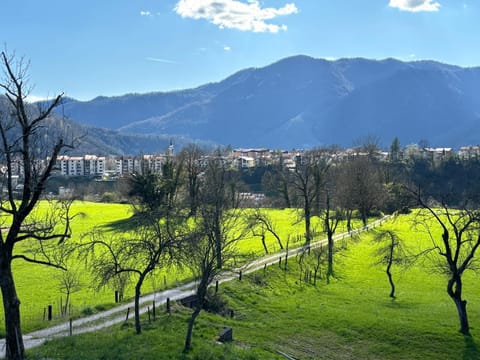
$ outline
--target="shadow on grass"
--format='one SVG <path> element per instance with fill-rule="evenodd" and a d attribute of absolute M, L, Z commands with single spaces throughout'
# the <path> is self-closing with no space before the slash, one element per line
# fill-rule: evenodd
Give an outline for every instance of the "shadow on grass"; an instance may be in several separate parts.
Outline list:
<path fill-rule="evenodd" d="M 465 360 L 473 360 L 480 359 L 480 353 L 478 348 L 472 336 L 469 335 L 465 335 L 467 336 L 464 336 L 465 344 L 465 348 L 462 359 Z"/>
<path fill-rule="evenodd" d="M 109 231 L 114 231 L 123 232 L 132 231 L 138 229 L 142 224 L 142 216 L 139 214 L 135 214 L 128 218 L 124 219 L 122 219 L 110 222 L 103 225 L 102 228 Z"/>

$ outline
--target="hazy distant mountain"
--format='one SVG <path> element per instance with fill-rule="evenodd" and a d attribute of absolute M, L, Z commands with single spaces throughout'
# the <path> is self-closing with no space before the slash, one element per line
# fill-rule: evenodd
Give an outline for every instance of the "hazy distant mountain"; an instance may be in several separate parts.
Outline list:
<path fill-rule="evenodd" d="M 165 152 L 172 140 L 178 149 L 189 143 L 194 141 L 194 139 L 178 136 L 172 136 L 157 134 L 135 134 L 121 133 L 117 130 L 97 128 L 92 126 L 85 125 L 60 116 L 55 116 L 45 120 L 44 125 L 48 128 L 45 135 L 52 138 L 47 141 L 52 142 L 59 136 L 63 137 L 67 143 L 71 143 L 72 139 L 74 139 L 75 148 L 67 150 L 68 154 L 73 155 L 91 154 L 104 155 L 135 155 L 143 153 L 153 154 Z M 5 97 L 0 94 L 0 114 L 9 114 L 8 103 Z M 28 105 L 28 111 L 35 115 L 38 106 L 42 106 L 46 104 L 40 103 Z M 207 142 L 199 142 L 200 145 L 207 147 L 213 145 Z M 68 98 L 63 100 L 65 104 L 76 101 Z"/>
<path fill-rule="evenodd" d="M 398 136 L 403 144 L 412 143 L 426 138 L 432 145 L 453 146 L 480 143 L 480 68 L 463 68 L 430 61 L 404 62 L 392 59 L 381 60 L 345 59 L 329 61 L 296 55 L 262 68 L 243 70 L 222 81 L 187 90 L 163 93 L 131 94 L 118 97 L 99 97 L 87 102 L 69 100 L 63 105 L 65 114 L 82 123 L 133 134 L 159 134 L 167 136 L 177 135 L 241 147 L 297 148 L 333 144 L 349 146 L 356 140 L 366 135 L 377 135 L 384 145 L 388 145 L 394 136 Z"/>

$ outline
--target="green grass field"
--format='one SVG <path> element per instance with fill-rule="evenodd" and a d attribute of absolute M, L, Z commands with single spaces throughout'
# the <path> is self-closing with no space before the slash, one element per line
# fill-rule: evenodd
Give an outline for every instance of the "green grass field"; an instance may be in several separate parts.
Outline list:
<path fill-rule="evenodd" d="M 360 240 L 350 242 L 347 248 L 336 253 L 335 260 L 336 277 L 327 285 L 324 278 L 315 285 L 301 280 L 298 262 L 291 258 L 286 271 L 276 266 L 246 276 L 241 280 L 222 285 L 219 292 L 235 315 L 234 319 L 207 313 L 201 313 L 194 331 L 193 351 L 187 355 L 181 353 L 189 310 L 177 305 L 171 315 L 162 314 L 155 322 L 148 324 L 145 318 L 145 333 L 136 337 L 130 324 L 119 325 L 101 332 L 56 340 L 29 352 L 30 359 L 284 359 L 278 351 L 303 359 L 480 359 L 480 304 L 479 279 L 473 272 L 466 273 L 464 287 L 468 308 L 472 337 L 465 337 L 458 332 L 459 323 L 453 303 L 446 294 L 446 280 L 443 275 L 432 273 L 430 262 L 417 263 L 406 270 L 392 268 L 397 287 L 397 299 L 388 298 L 389 286 L 382 267 L 374 266 L 372 233 L 362 235 Z M 414 215 L 400 217 L 394 222 L 387 223 L 385 227 L 398 229 L 412 251 L 430 244 L 425 233 L 412 229 L 410 225 Z M 232 326 L 235 342 L 226 346 L 217 344 L 215 338 L 222 326 Z M 306 260 L 313 266 L 313 256 Z"/>
<path fill-rule="evenodd" d="M 60 292 L 59 281 L 62 271 L 56 269 L 24 262 L 18 259 L 13 265 L 13 269 L 18 293 L 21 303 L 22 329 L 26 332 L 52 325 L 52 323 L 66 321 L 60 315 L 60 304 L 65 301 L 65 296 Z M 86 234 L 94 228 L 99 228 L 108 233 L 122 226 L 128 218 L 132 216 L 132 211 L 130 205 L 97 203 L 91 202 L 74 202 L 72 209 L 73 214 L 82 213 L 84 216 L 77 216 L 72 223 L 73 237 L 70 241 L 79 241 Z M 77 317 L 114 306 L 114 289 L 109 287 L 97 290 L 88 268 L 80 261 L 72 265 L 81 273 L 81 290 L 71 295 L 72 312 L 71 316 Z M 296 211 L 291 209 L 283 210 L 267 210 L 285 246 L 288 236 L 291 236 L 290 247 L 303 245 L 304 224 L 298 221 L 298 215 Z M 146 281 L 143 288 L 144 293 L 171 287 L 176 283 L 187 280 L 191 275 L 186 271 L 182 272 L 174 269 L 160 269 Z M 238 246 L 240 252 L 258 255 L 265 254 L 259 237 L 253 237 L 250 233 Z M 270 253 L 280 249 L 272 234 L 267 234 L 266 239 Z M 44 320 L 47 306 L 52 304 L 55 319 L 51 322 Z M 126 290 L 125 301 L 134 296 L 133 283 Z M 3 333 L 3 309 L 0 309 L 0 333 Z M 316 218 L 312 227 L 321 228 Z"/>

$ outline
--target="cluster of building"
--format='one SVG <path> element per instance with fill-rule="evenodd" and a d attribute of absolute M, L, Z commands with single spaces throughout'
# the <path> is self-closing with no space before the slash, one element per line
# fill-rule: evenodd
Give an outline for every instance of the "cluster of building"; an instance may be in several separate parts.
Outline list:
<path fill-rule="evenodd" d="M 104 178 L 105 176 L 114 177 L 119 177 L 136 172 L 142 172 L 146 170 L 155 173 L 161 172 L 161 169 L 167 158 L 173 156 L 174 146 L 170 145 L 166 154 L 154 155 L 124 156 L 98 156 L 94 155 L 74 156 L 69 156 L 65 155 L 57 157 L 57 165 L 55 169 L 56 174 L 63 176 L 84 176 L 98 178 Z"/>
<path fill-rule="evenodd" d="M 173 145 L 170 146 L 165 154 L 151 155 L 127 156 L 99 156 L 95 155 L 73 156 L 62 155 L 58 157 L 55 173 L 62 176 L 82 176 L 96 178 L 114 178 L 137 172 L 149 171 L 155 173 L 161 172 L 162 166 L 169 157 L 173 156 Z M 285 168 L 294 168 L 305 151 L 301 150 L 293 150 L 287 151 L 262 148 L 252 148 L 250 149 L 235 149 L 223 157 L 223 161 L 233 167 L 240 168 L 251 168 L 281 163 Z M 417 145 L 407 145 L 399 155 L 404 158 L 417 157 L 440 161 L 455 157 L 464 160 L 480 158 L 480 146 L 469 146 L 461 147 L 457 153 L 451 148 L 421 148 Z M 338 160 L 367 154 L 355 149 L 338 149 L 328 154 Z M 391 155 L 387 152 L 377 151 L 374 155 L 380 160 L 386 160 Z M 14 174 L 21 176 L 21 165 L 13 166 Z M 199 160 L 201 165 L 207 163 L 211 155 L 207 155 Z"/>
<path fill-rule="evenodd" d="M 163 155 L 122 156 L 122 157 L 88 155 L 80 156 L 64 156 L 58 157 L 55 169 L 56 174 L 64 176 L 81 176 L 98 177 L 111 176 L 118 177 L 136 172 L 141 172 L 147 169 L 152 172 L 156 173 L 161 171 L 162 164 L 165 163 L 167 156 Z"/>

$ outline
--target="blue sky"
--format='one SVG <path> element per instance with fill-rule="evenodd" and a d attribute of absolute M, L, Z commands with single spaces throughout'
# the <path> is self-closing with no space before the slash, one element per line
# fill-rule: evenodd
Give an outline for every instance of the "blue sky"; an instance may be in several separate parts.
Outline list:
<path fill-rule="evenodd" d="M 35 85 L 31 95 L 41 97 L 52 96 L 60 92 L 78 99 L 87 100 L 99 95 L 110 96 L 135 92 L 166 91 L 193 87 L 209 82 L 218 81 L 239 70 L 249 67 L 261 67 L 291 55 L 304 54 L 321 58 L 363 57 L 377 59 L 392 57 L 404 60 L 430 59 L 465 66 L 480 66 L 480 0 L 173 0 L 1 0 L 0 27 L 0 40 L 3 48 L 29 58 L 31 83 Z"/>

